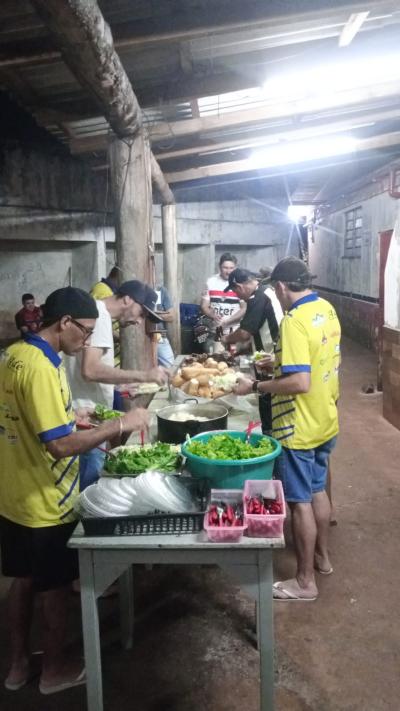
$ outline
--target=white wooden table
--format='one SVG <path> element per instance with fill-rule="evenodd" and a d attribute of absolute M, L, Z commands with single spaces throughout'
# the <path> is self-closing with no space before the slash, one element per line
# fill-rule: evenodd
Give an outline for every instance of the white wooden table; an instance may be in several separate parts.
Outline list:
<path fill-rule="evenodd" d="M 79 524 L 68 544 L 79 552 L 84 649 L 87 678 L 87 711 L 103 711 L 102 675 L 98 610 L 98 598 L 111 583 L 119 577 L 120 583 L 120 609 L 122 642 L 127 649 L 133 645 L 134 612 L 133 607 L 133 564 L 164 564 L 203 565 L 216 564 L 229 574 L 257 603 L 257 616 L 258 642 L 260 657 L 260 711 L 274 711 L 273 692 L 274 673 L 273 664 L 274 641 L 273 636 L 272 549 L 284 547 L 284 538 L 268 539 L 243 538 L 241 543 L 219 544 L 207 542 L 205 533 L 178 535 L 91 537 L 83 536 L 83 528 Z M 134 710 L 131 699 L 129 708 Z"/>

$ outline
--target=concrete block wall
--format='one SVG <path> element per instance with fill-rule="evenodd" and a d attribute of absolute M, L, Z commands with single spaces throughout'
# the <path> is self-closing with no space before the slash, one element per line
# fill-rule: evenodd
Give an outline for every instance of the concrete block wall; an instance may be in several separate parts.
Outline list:
<path fill-rule="evenodd" d="M 397 211 L 397 202 L 386 192 L 366 198 L 361 189 L 349 195 L 346 201 L 341 199 L 331 203 L 329 210 L 318 224 L 314 227 L 313 236 L 309 239 L 310 265 L 311 269 L 317 276 L 317 285 L 337 291 L 374 298 L 378 298 L 379 280 L 379 233 L 394 228 Z M 360 257 L 347 257 L 344 252 L 345 226 L 345 212 L 359 206 L 362 206 L 363 222 L 363 241 Z"/>
<path fill-rule="evenodd" d="M 314 227 L 309 237 L 310 267 L 312 272 L 317 275 L 316 285 L 322 294 L 326 289 L 326 296 L 336 307 L 345 334 L 370 348 L 376 349 L 379 326 L 380 233 L 394 228 L 399 207 L 398 201 L 389 196 L 388 189 L 388 174 L 378 181 L 372 175 L 366 177 L 364 186 L 352 189 L 350 185 L 345 193 L 321 208 L 322 217 Z M 345 213 L 349 210 L 362 206 L 363 226 L 363 238 L 360 256 L 347 256 L 344 251 L 345 231 Z"/>
<path fill-rule="evenodd" d="M 10 339 L 18 335 L 14 321 L 14 315 L 21 307 L 21 297 L 24 292 L 30 292 L 34 294 L 38 304 L 42 303 L 49 292 L 55 289 L 69 284 L 71 275 L 72 252 L 69 244 L 59 243 L 56 248 L 46 243 L 20 243 L 11 245 L 5 245 L 9 248 L 4 250 L 4 245 L 0 244 L 0 340 Z"/>

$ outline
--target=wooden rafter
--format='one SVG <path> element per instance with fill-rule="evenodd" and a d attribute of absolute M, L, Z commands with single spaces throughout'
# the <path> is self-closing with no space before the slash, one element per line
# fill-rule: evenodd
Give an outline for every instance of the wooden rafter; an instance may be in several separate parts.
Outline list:
<path fill-rule="evenodd" d="M 231 128 L 243 126 L 253 126 L 269 120 L 309 115 L 343 107 L 352 107 L 357 111 L 363 103 L 399 96 L 400 92 L 400 82 L 387 82 L 373 88 L 354 89 L 338 92 L 323 98 L 309 98 L 302 100 L 277 103 L 249 110 L 231 112 L 218 116 L 211 116 L 167 123 L 160 123 L 152 125 L 149 129 L 150 138 L 153 142 L 198 134 L 204 135 L 210 132 L 222 131 L 227 128 Z M 71 151 L 76 154 L 94 151 L 105 151 L 107 144 L 107 136 L 94 136 L 81 139 L 76 139 L 70 143 Z"/>
<path fill-rule="evenodd" d="M 246 159 L 193 168 L 187 170 L 172 172 L 166 175 L 166 179 L 172 183 L 183 182 L 202 179 L 216 176 L 227 175 L 234 173 L 241 173 L 257 169 L 251 159 Z M 369 150 L 373 150 L 396 146 L 400 146 L 400 132 L 393 132 L 378 136 L 360 140 L 351 155 L 357 154 Z M 311 160 L 315 161 L 315 157 Z"/>

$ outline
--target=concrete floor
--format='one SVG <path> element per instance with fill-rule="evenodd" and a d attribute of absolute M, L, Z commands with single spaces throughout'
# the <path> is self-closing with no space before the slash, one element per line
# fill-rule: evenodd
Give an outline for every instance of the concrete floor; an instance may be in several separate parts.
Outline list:
<path fill-rule="evenodd" d="M 399 707 L 399 652 L 398 593 L 400 586 L 398 563 L 398 537 L 400 533 L 400 502 L 399 487 L 400 433 L 381 417 L 381 395 L 362 395 L 360 386 L 375 379 L 375 358 L 369 352 L 348 341 L 345 345 L 342 374 L 341 435 L 332 463 L 338 526 L 331 529 L 331 548 L 334 574 L 326 578 L 319 576 L 320 598 L 314 603 L 275 603 L 276 669 L 276 711 L 396 711 Z M 208 709 L 215 711 L 258 711 L 258 655 L 254 646 L 254 605 L 215 568 L 159 568 L 138 570 L 136 576 L 137 639 L 133 652 L 122 652 L 118 643 L 118 607 L 116 599 L 101 600 L 104 687 L 106 711 L 201 711 Z M 86 709 L 84 688 L 70 690 L 52 697 L 41 697 L 34 682 L 19 692 L 0 691 L 0 711 L 64 711 Z M 0 579 L 0 642 L 3 652 L 0 657 L 0 676 L 5 677 L 7 647 L 5 597 L 8 582 Z M 291 576 L 295 570 L 289 535 L 287 550 L 275 554 L 276 579 Z M 71 646 L 79 648 L 79 599 L 72 598 Z M 41 645 L 35 633 L 36 649 Z"/>

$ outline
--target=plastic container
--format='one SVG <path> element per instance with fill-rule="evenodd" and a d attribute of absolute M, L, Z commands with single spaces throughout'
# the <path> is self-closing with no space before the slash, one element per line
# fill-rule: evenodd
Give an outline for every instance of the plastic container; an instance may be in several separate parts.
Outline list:
<path fill-rule="evenodd" d="M 274 451 L 269 454 L 251 459 L 237 460 L 212 460 L 192 454 L 187 449 L 187 443 L 183 444 L 181 450 L 186 459 L 185 468 L 196 478 L 208 479 L 212 487 L 219 489 L 243 488 L 245 481 L 249 479 L 267 480 L 272 478 L 274 461 L 281 451 L 281 444 L 275 439 L 268 437 L 274 446 Z M 225 430 L 202 433 L 192 438 L 192 440 L 206 441 L 217 434 L 228 434 L 235 438 L 245 439 L 246 432 Z M 251 434 L 249 440 L 254 445 L 265 435 Z"/>
<path fill-rule="evenodd" d="M 244 521 L 247 525 L 247 537 L 256 537 L 275 538 L 283 536 L 283 527 L 286 516 L 286 506 L 281 481 L 277 480 L 273 480 L 267 481 L 261 484 L 259 480 L 247 480 L 245 484 L 243 495 Z M 267 515 L 251 514 L 246 514 L 246 497 L 257 496 L 261 494 L 268 498 L 276 498 L 278 502 L 282 503 L 282 514 L 271 514 Z"/>
<path fill-rule="evenodd" d="M 181 302 L 179 306 L 180 314 L 180 319 L 181 325 L 186 326 L 193 326 L 196 322 L 200 314 L 200 307 L 198 304 L 186 303 Z"/>
<path fill-rule="evenodd" d="M 81 518 L 85 534 L 89 536 L 120 536 L 143 535 L 180 534 L 187 534 L 201 531 L 203 527 L 204 512 L 192 513 L 172 514 L 164 513 L 139 516 L 112 517 L 96 518 Z"/>
<path fill-rule="evenodd" d="M 225 527 L 213 526 L 208 524 L 208 509 L 204 517 L 204 528 L 207 534 L 207 537 L 210 542 L 221 543 L 239 542 L 242 537 L 247 526 L 244 522 L 243 526 Z M 212 489 L 210 496 L 210 503 L 208 507 L 214 503 L 222 501 L 233 506 L 242 503 L 243 490 L 239 489 L 224 490 L 218 489 Z"/>

